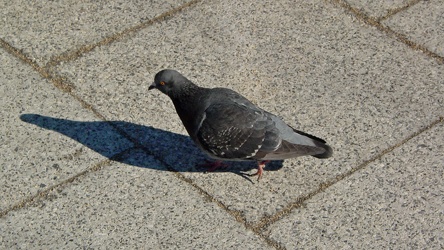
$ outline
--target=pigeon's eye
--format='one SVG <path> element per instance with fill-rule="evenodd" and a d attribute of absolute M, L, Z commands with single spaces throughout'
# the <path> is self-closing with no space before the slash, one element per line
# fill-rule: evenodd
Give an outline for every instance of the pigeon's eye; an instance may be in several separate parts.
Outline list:
<path fill-rule="evenodd" d="M 162 85 L 162 86 L 166 84 L 163 80 L 162 82 L 161 80 L 160 85 Z"/>

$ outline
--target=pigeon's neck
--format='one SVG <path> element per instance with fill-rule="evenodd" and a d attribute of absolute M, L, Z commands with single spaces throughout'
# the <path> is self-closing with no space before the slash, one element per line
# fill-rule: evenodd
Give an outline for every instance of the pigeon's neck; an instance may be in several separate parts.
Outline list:
<path fill-rule="evenodd" d="M 169 96 L 172 100 L 177 112 L 187 131 L 190 135 L 195 134 L 195 128 L 197 128 L 199 123 L 201 120 L 203 113 L 206 108 L 205 104 L 203 101 L 207 93 L 208 89 L 199 87 L 193 84 L 189 86 L 183 86 L 188 88 L 187 89 L 183 89 L 179 95 Z"/>
<path fill-rule="evenodd" d="M 199 95 L 203 88 L 200 87 L 196 85 L 189 81 L 188 81 L 180 87 L 180 91 L 175 91 L 169 95 L 172 100 L 189 100 L 189 99 Z"/>
<path fill-rule="evenodd" d="M 170 97 L 176 107 L 176 109 L 180 109 L 187 112 L 187 113 L 192 112 L 197 108 L 195 107 L 199 107 L 200 100 L 205 93 L 206 88 L 202 88 L 190 82 L 190 83 L 182 86 L 180 90 L 170 95 Z"/>

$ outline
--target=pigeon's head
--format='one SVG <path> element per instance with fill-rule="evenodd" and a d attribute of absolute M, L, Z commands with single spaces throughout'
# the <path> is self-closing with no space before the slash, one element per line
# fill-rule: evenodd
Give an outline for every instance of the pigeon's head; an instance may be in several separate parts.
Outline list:
<path fill-rule="evenodd" d="M 177 71 L 168 69 L 160 71 L 155 75 L 154 82 L 149 86 L 149 90 L 153 89 L 155 88 L 159 90 L 163 93 L 171 97 L 179 93 L 184 90 L 186 86 L 192 85 L 192 83 Z"/>

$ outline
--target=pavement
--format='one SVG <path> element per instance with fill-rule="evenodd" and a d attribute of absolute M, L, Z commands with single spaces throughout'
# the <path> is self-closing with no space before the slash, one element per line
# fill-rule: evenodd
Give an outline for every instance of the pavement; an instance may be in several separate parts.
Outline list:
<path fill-rule="evenodd" d="M 0 0 L 0 112 L 1 116 L 0 139 L 0 249 L 360 249 L 444 249 L 444 1 L 396 0 L 392 1 L 332 0 L 296 1 L 284 0 L 260 2 L 227 0 L 109 1 L 11 1 Z M 229 168 L 209 173 L 198 165 L 206 158 L 189 139 L 169 99 L 158 91 L 147 91 L 155 73 L 164 68 L 176 69 L 200 86 L 232 88 L 263 108 L 282 117 L 288 124 L 327 140 L 334 150 L 334 157 L 324 160 L 304 156 L 267 165 L 261 182 L 246 175 L 255 172 L 255 163 L 229 163 Z"/>

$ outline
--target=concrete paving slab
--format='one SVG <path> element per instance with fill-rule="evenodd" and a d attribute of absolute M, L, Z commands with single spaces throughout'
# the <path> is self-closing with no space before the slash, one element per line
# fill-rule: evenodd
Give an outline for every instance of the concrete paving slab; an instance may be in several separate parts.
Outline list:
<path fill-rule="evenodd" d="M 433 52 L 444 58 L 444 1 L 420 1 L 420 2 L 404 11 L 400 12 L 386 20 L 382 23 L 396 31 L 405 35 L 410 40 L 415 42 L 415 43 L 423 45 Z"/>
<path fill-rule="evenodd" d="M 101 127 L 79 126 L 72 126 L 67 123 L 41 119 L 42 115 L 63 119 L 70 119 L 78 121 L 96 121 L 97 119 L 91 112 L 86 110 L 73 98 L 57 89 L 50 83 L 40 77 L 31 67 L 26 65 L 3 50 L 0 50 L 0 60 L 2 64 L 0 71 L 0 96 L 0 157 L 1 161 L 0 182 L 0 212 L 19 202 L 86 169 L 93 164 L 103 160 L 133 145 L 117 133 L 111 126 L 103 123 Z M 97 140 L 100 136 L 106 134 L 106 143 Z M 43 129 L 44 125 L 55 128 L 52 130 Z M 71 134 L 71 138 L 62 134 Z"/>
<path fill-rule="evenodd" d="M 391 10 L 394 10 L 405 6 L 408 5 L 411 0 L 389 0 L 391 1 L 383 0 L 372 1 L 358 0 L 347 0 L 346 2 L 350 4 L 352 7 L 357 9 L 366 15 L 370 17 L 376 18 L 380 18 L 389 14 Z"/>
<path fill-rule="evenodd" d="M 11 212 L 0 221 L 2 232 L 0 239 L 0 248 L 4 249 L 21 248 L 25 249 L 34 248 L 51 249 L 55 248 L 110 249 L 257 249 L 269 249 L 268 245 L 213 202 L 207 200 L 187 183 L 176 178 L 173 173 L 116 163 L 88 174 L 59 190 L 55 190 L 48 195 L 52 199 L 45 199 L 25 209 Z M 139 150 L 133 150 L 124 157 L 134 165 L 146 164 L 155 166 L 161 164 Z"/>
<path fill-rule="evenodd" d="M 254 222 L 281 209 L 301 196 L 318 188 L 321 184 L 375 156 L 387 148 L 394 145 L 443 115 L 444 80 L 444 68 L 432 59 L 386 36 L 373 27 L 364 26 L 341 9 L 323 1 L 281 1 L 253 5 L 231 1 L 215 2 L 199 4 L 169 20 L 149 27 L 130 39 L 99 48 L 73 62 L 61 64 L 57 70 L 76 86 L 76 93 L 92 104 L 109 119 L 147 126 L 172 132 L 171 137 L 164 137 L 162 148 L 167 155 L 166 162 L 184 174 L 232 209 L 243 212 L 247 221 Z M 171 102 L 159 92 L 148 92 L 148 87 L 157 71 L 164 68 L 175 68 L 200 85 L 207 87 L 228 87 L 240 92 L 265 109 L 281 116 L 291 125 L 326 139 L 335 150 L 334 158 L 323 161 L 306 157 L 286 161 L 272 167 L 273 171 L 266 171 L 262 183 L 255 185 L 240 174 L 254 168 L 254 164 L 244 164 L 221 172 L 205 174 L 196 166 L 204 157 L 186 139 L 177 141 L 173 139 L 186 134 Z M 132 129 L 132 124 L 126 130 L 148 147 L 157 148 L 151 134 L 145 135 Z"/>
<path fill-rule="evenodd" d="M 444 125 L 441 123 L 430 130 L 412 139 L 405 144 L 346 179 L 330 188 L 324 193 L 320 193 L 306 202 L 305 206 L 294 210 L 291 214 L 269 227 L 269 235 L 288 249 L 436 249 L 444 249 L 444 201 L 443 197 L 444 189 L 443 179 L 444 175 Z"/>
<path fill-rule="evenodd" d="M 88 0 L 84 1 L 68 0 L 46 1 L 26 1 L 20 0 L 13 3 L 9 1 L 0 1 L 0 13 L 1 17 L 0 34 L 3 39 L 26 54 L 42 66 L 52 57 L 60 54 L 69 50 L 75 50 L 86 44 L 95 43 L 118 32 L 145 22 L 158 15 L 186 2 L 185 0 L 152 1 L 135 0 L 127 1 L 104 1 Z"/>

